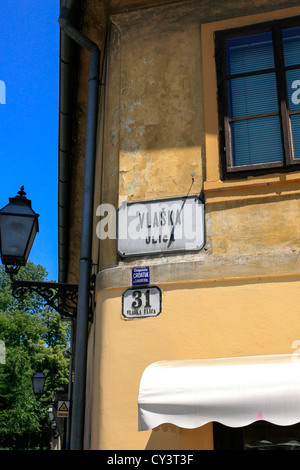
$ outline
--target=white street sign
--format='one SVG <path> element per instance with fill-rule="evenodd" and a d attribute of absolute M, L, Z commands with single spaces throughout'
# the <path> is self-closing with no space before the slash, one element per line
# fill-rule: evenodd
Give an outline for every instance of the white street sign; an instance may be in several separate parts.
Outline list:
<path fill-rule="evenodd" d="M 117 249 L 120 255 L 124 257 L 129 256 L 155 254 L 170 252 L 191 251 L 200 250 L 204 245 L 205 241 L 204 218 L 204 203 L 198 197 L 192 196 L 190 197 L 176 198 L 135 203 L 124 204 L 118 209 L 117 242 Z"/>

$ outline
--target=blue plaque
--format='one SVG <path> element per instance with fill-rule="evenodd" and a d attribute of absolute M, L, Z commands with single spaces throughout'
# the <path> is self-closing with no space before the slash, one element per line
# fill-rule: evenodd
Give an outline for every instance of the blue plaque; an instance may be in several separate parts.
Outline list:
<path fill-rule="evenodd" d="M 132 269 L 132 285 L 146 285 L 150 283 L 150 272 L 149 267 L 138 267 Z"/>

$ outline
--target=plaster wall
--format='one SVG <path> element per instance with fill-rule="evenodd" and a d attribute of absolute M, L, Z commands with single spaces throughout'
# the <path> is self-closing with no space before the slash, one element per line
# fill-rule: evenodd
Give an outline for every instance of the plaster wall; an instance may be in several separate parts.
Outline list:
<path fill-rule="evenodd" d="M 298 344 L 299 335 L 295 326 L 299 310 L 299 301 L 298 296 L 299 276 L 289 276 L 284 279 L 280 278 L 242 281 L 234 280 L 162 285 L 162 312 L 158 317 L 132 320 L 125 320 L 122 316 L 121 298 L 125 288 L 103 290 L 97 299 L 97 307 L 92 330 L 94 341 L 94 362 L 92 396 L 91 449 L 213 449 L 212 425 L 210 424 L 196 430 L 183 430 L 167 424 L 150 431 L 138 432 L 137 398 L 140 380 L 144 369 L 151 363 L 162 360 L 209 358 L 294 353 Z"/>
<path fill-rule="evenodd" d="M 95 449 L 197 449 L 213 447 L 212 424 L 195 430 L 183 430 L 170 425 L 164 425 L 153 431 L 138 433 L 137 428 L 137 396 L 140 378 L 145 367 L 156 360 L 205 358 L 292 353 L 297 334 L 299 275 L 299 244 L 300 174 L 262 176 L 224 182 L 220 179 L 218 147 L 218 127 L 213 32 L 219 29 L 300 14 L 297 2 L 291 2 L 285 10 L 286 2 L 259 0 L 251 2 L 187 2 L 112 16 L 105 77 L 105 91 L 98 145 L 99 191 L 95 203 L 110 203 L 116 208 L 124 201 L 132 202 L 191 194 L 204 196 L 206 242 L 201 252 L 126 259 L 118 258 L 115 239 L 94 240 L 94 259 L 99 261 L 94 322 L 90 325 L 87 435 L 86 446 Z M 121 294 L 131 285 L 131 268 L 138 265 L 150 266 L 152 283 L 162 288 L 162 313 L 156 318 L 125 320 L 122 316 Z M 191 173 L 196 176 L 192 185 Z"/>
<path fill-rule="evenodd" d="M 287 253 L 291 255 L 299 249 L 299 225 L 295 223 L 295 214 L 299 213 L 300 173 L 248 177 L 242 180 L 221 181 L 219 164 L 217 98 L 213 34 L 214 30 L 296 15 L 300 13 L 299 7 L 264 12 L 277 6 L 265 1 L 259 1 L 261 14 L 251 14 L 259 8 L 249 7 L 248 2 L 241 2 L 233 13 L 231 2 L 226 2 L 227 8 L 205 3 L 200 7 L 198 2 L 188 2 L 129 13 L 111 16 L 111 32 L 104 80 L 106 85 L 99 135 L 98 160 L 102 162 L 97 183 L 101 195 L 96 198 L 96 203 L 110 203 L 117 209 L 122 202 L 140 201 L 188 195 L 202 195 L 206 200 L 206 245 L 202 251 L 193 255 L 186 254 L 168 257 L 169 262 L 192 259 L 202 261 L 209 253 L 211 263 L 216 263 L 219 256 L 227 256 L 230 261 L 237 256 L 254 256 L 274 253 L 275 258 Z M 98 261 L 99 240 L 95 237 L 94 262 L 99 262 L 99 271 L 112 266 L 121 265 L 125 262 L 116 255 L 116 239 L 101 240 Z M 150 264 L 162 263 L 159 256 L 149 260 Z M 269 261 L 266 256 L 266 274 L 269 267 Z M 223 17 L 229 18 L 230 13 L 233 19 L 218 20 Z M 138 264 L 139 258 L 131 260 Z M 95 224 L 101 219 L 96 217 Z M 244 16 L 235 17 L 239 13 Z"/>

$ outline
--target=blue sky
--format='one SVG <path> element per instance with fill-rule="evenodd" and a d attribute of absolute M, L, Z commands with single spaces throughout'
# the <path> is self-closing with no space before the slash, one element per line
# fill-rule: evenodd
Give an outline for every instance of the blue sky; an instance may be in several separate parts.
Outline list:
<path fill-rule="evenodd" d="M 0 79 L 5 83 L 6 93 L 6 104 L 0 104 L 0 160 L 1 166 L 0 209 L 8 203 L 8 198 L 16 195 L 23 184 L 28 197 L 32 202 L 32 209 L 39 214 L 39 230 L 29 260 L 42 265 L 48 270 L 48 280 L 57 280 L 58 263 L 57 234 L 57 180 L 58 158 L 58 119 L 59 27 L 58 23 L 59 11 L 59 0 L 1 0 L 0 53 Z"/>

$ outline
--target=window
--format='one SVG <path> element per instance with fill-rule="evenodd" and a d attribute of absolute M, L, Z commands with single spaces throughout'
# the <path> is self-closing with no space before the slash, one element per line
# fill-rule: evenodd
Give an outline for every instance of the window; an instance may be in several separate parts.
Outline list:
<path fill-rule="evenodd" d="M 217 450 L 300 450 L 300 425 L 298 424 L 287 426 L 278 426 L 265 421 L 258 421 L 242 428 L 230 428 L 219 423 L 213 422 L 214 442 L 214 449 Z"/>
<path fill-rule="evenodd" d="M 228 30 L 216 33 L 216 53 L 220 131 L 220 146 L 222 162 L 223 176 L 250 174 L 269 171 L 300 169 L 300 17 L 234 30 Z"/>

